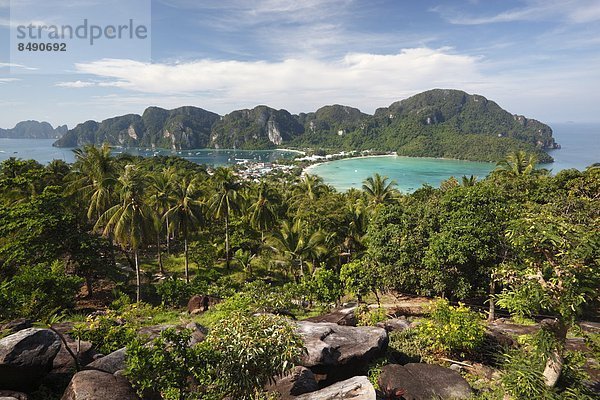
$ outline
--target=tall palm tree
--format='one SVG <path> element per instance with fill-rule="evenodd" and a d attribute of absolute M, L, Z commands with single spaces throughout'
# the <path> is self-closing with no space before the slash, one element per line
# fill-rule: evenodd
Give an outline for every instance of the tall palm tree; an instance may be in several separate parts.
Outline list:
<path fill-rule="evenodd" d="M 268 241 L 274 250 L 289 259 L 292 266 L 297 265 L 300 271 L 300 275 L 304 276 L 304 266 L 307 260 L 316 258 L 326 251 L 324 244 L 325 238 L 324 234 L 320 230 L 311 234 L 307 234 L 303 231 L 300 219 L 294 222 L 284 221 L 279 230 L 275 231 Z"/>
<path fill-rule="evenodd" d="M 95 229 L 102 227 L 104 236 L 112 235 L 113 239 L 126 251 L 131 251 L 134 257 L 136 274 L 136 299 L 139 303 L 141 297 L 140 290 L 141 286 L 139 260 L 138 253 L 140 246 L 152 236 L 155 223 L 156 216 L 150 206 L 145 202 L 144 191 L 145 184 L 143 177 L 134 165 L 126 165 L 124 174 L 118 179 L 120 200 L 118 204 L 111 207 L 102 214 L 95 225 Z"/>
<path fill-rule="evenodd" d="M 264 242 L 264 232 L 274 226 L 276 221 L 277 217 L 272 205 L 275 195 L 269 186 L 266 183 L 262 182 L 257 188 L 257 195 L 256 200 L 252 203 L 248 209 L 249 217 L 251 226 L 261 232 L 261 241 Z"/>
<path fill-rule="evenodd" d="M 150 175 L 149 186 L 149 203 L 154 209 L 157 215 L 161 217 L 159 223 L 159 229 L 157 229 L 157 258 L 161 274 L 165 274 L 162 260 L 161 239 L 161 233 L 166 226 L 165 237 L 166 235 L 167 249 L 170 247 L 169 223 L 168 218 L 164 222 L 162 217 L 169 210 L 174 190 L 174 185 L 175 173 L 173 168 L 166 168 L 161 171 Z"/>
<path fill-rule="evenodd" d="M 105 143 L 100 147 L 96 147 L 92 145 L 86 145 L 81 148 L 73 150 L 76 160 L 73 166 L 73 171 L 69 188 L 71 192 L 79 193 L 84 201 L 88 203 L 87 214 L 88 220 L 97 220 L 111 205 L 115 196 L 114 190 L 118 179 L 119 166 L 111 155 L 111 148 Z"/>
<path fill-rule="evenodd" d="M 524 151 L 516 151 L 507 155 L 505 159 L 498 162 L 496 170 L 513 176 L 517 176 L 534 175 L 536 172 L 535 168 L 538 162 L 538 158 L 535 154 L 531 154 Z"/>
<path fill-rule="evenodd" d="M 211 200 L 210 203 L 215 218 L 224 220 L 225 228 L 226 267 L 230 268 L 230 250 L 229 227 L 231 216 L 238 214 L 241 210 L 243 202 L 243 197 L 240 192 L 241 186 L 232 170 L 227 168 L 219 168 L 215 171 L 214 178 L 216 186 L 216 191 Z"/>
<path fill-rule="evenodd" d="M 165 221 L 169 220 L 169 232 L 180 231 L 184 240 L 184 261 L 186 282 L 189 282 L 189 259 L 188 238 L 190 231 L 201 222 L 203 202 L 200 199 L 200 181 L 196 178 L 190 179 L 189 177 L 183 176 L 178 179 L 174 184 L 174 189 L 170 200 L 173 205 L 167 210 L 163 217 Z"/>
<path fill-rule="evenodd" d="M 394 188 L 398 185 L 394 180 L 388 181 L 389 177 L 383 177 L 376 173 L 372 177 L 368 177 L 363 183 L 362 187 L 366 194 L 369 200 L 369 202 L 372 206 L 376 207 L 380 205 L 389 203 L 400 193 Z"/>

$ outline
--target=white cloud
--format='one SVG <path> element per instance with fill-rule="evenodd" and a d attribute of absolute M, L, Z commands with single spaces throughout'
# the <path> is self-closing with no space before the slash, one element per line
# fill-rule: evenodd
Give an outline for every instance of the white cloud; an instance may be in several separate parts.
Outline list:
<path fill-rule="evenodd" d="M 0 78 L 0 84 L 8 83 L 18 81 L 20 81 L 20 79 L 16 78 Z"/>
<path fill-rule="evenodd" d="M 74 81 L 60 82 L 55 84 L 55 86 L 59 87 L 72 88 L 83 88 L 92 87 L 97 85 L 97 83 L 93 82 L 77 80 L 78 81 Z"/>
<path fill-rule="evenodd" d="M 340 102 L 372 109 L 416 92 L 433 87 L 478 87 L 483 78 L 479 71 L 480 58 L 454 54 L 448 49 L 413 48 L 402 50 L 399 54 L 385 55 L 361 53 L 353 53 L 335 61 L 326 61 L 314 59 L 288 59 L 278 62 L 256 61 L 229 61 L 199 60 L 194 62 L 174 64 L 151 64 L 119 59 L 108 59 L 75 65 L 78 72 L 102 78 L 102 86 L 112 86 L 144 93 L 177 94 L 192 95 L 205 100 L 206 104 L 259 104 L 267 102 L 296 111 L 304 111 L 318 105 L 334 102 Z M 82 87 L 89 83 L 78 81 L 61 86 Z"/>

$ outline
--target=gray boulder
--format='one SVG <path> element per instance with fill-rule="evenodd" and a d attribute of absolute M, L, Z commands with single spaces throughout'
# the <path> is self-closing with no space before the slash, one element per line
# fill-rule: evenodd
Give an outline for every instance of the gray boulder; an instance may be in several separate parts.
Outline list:
<path fill-rule="evenodd" d="M 297 366 L 290 371 L 287 375 L 276 379 L 275 383 L 267 386 L 265 390 L 278 393 L 280 400 L 292 400 L 296 398 L 295 396 L 316 391 L 319 389 L 315 376 L 311 370 L 301 366 Z"/>
<path fill-rule="evenodd" d="M 40 380 L 52 369 L 53 361 L 61 347 L 61 341 L 57 334 L 48 329 L 28 328 L 8 336 L 0 340 L 0 389 L 29 391 L 36 388 Z"/>
<path fill-rule="evenodd" d="M 332 323 L 314 323 L 300 320 L 297 324 L 297 332 L 302 338 L 307 351 L 303 356 L 300 364 L 310 369 L 316 374 L 320 375 L 318 380 L 328 384 L 334 383 L 354 376 L 367 374 L 367 366 L 369 362 L 376 358 L 384 352 L 388 343 L 388 336 L 386 330 L 375 327 L 358 327 L 342 326 Z"/>
<path fill-rule="evenodd" d="M 339 325 L 348 326 L 357 326 L 357 319 L 355 314 L 356 306 L 351 306 L 349 307 L 334 310 L 330 313 L 305 319 L 304 321 L 320 323 L 326 322 L 329 323 L 335 323 Z"/>
<path fill-rule="evenodd" d="M 130 384 L 127 379 L 121 376 L 98 371 L 86 370 L 88 371 L 81 371 L 74 375 L 61 399 L 62 400 L 139 400 L 139 398 Z"/>
<path fill-rule="evenodd" d="M 85 367 L 85 369 L 93 370 L 97 370 L 108 373 L 113 374 L 121 370 L 125 370 L 126 350 L 124 347 L 111 353 L 92 362 Z"/>
<path fill-rule="evenodd" d="M 457 372 L 447 368 L 437 365 L 414 363 L 404 365 L 392 364 L 383 367 L 378 381 L 380 388 L 384 391 L 392 391 L 400 393 L 405 400 L 453 399 L 470 399 L 473 393 L 467 381 Z"/>
<path fill-rule="evenodd" d="M 377 326 L 383 328 L 388 332 L 397 331 L 402 331 L 411 327 L 411 323 L 404 317 L 399 317 L 401 318 L 397 318 L 386 320 L 387 321 L 377 323 Z"/>
<path fill-rule="evenodd" d="M 0 390 L 0 400 L 28 400 L 28 396 L 24 393 L 12 391 L 2 390 Z"/>
<path fill-rule="evenodd" d="M 318 391 L 295 397 L 296 400 L 343 400 L 347 399 L 356 400 L 376 400 L 376 393 L 374 388 L 366 376 L 357 376 L 334 384 Z"/>

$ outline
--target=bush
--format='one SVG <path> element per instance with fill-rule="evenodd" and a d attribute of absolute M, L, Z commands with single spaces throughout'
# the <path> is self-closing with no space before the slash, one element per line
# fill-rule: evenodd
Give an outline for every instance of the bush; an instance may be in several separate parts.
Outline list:
<path fill-rule="evenodd" d="M 550 397 L 550 393 L 544 384 L 542 369 L 538 360 L 522 350 L 514 350 L 504 355 L 503 370 L 501 381 L 505 391 L 516 399 L 525 398 L 538 399 Z"/>
<path fill-rule="evenodd" d="M 105 314 L 87 317 L 86 322 L 75 325 L 72 334 L 80 339 L 86 340 L 92 342 L 95 348 L 102 353 L 107 354 L 124 347 L 131 343 L 137 336 L 137 332 L 144 322 L 150 323 L 153 317 L 158 314 L 158 310 L 144 303 L 137 303 L 123 306 L 120 310 L 108 310 Z"/>
<path fill-rule="evenodd" d="M 447 300 L 443 299 L 439 299 L 434 303 L 429 312 L 429 319 L 427 319 L 417 326 L 418 333 L 428 344 L 428 346 L 432 351 L 444 353 L 459 353 L 470 352 L 480 347 L 483 343 L 485 335 L 485 327 L 480 314 L 472 311 L 464 305 L 459 303 L 457 307 L 451 306 Z"/>
<path fill-rule="evenodd" d="M 65 274 L 63 263 L 56 261 L 50 265 L 44 264 L 24 268 L 10 281 L 2 283 L 0 289 L 0 319 L 6 319 L 22 317 L 41 319 L 61 311 L 72 308 L 74 304 L 75 297 L 82 283 L 82 278 Z"/>
<path fill-rule="evenodd" d="M 166 330 L 150 344 L 145 344 L 139 340 L 133 341 L 127 348 L 127 375 L 140 395 L 149 390 L 156 392 L 165 400 L 194 399 L 221 399 L 226 396 L 237 399 L 263 399 L 268 397 L 262 391 L 264 386 L 276 376 L 285 373 L 298 361 L 302 351 L 302 342 L 291 325 L 284 318 L 268 315 L 254 317 L 241 314 L 231 314 L 227 320 L 220 321 L 211 331 L 205 341 L 194 346 L 189 346 L 191 332 L 185 330 L 181 332 Z"/>
<path fill-rule="evenodd" d="M 337 303 L 343 293 L 339 276 L 335 271 L 322 268 L 318 268 L 310 278 L 305 281 L 305 285 L 307 286 L 307 291 L 310 295 L 311 300 L 324 304 L 328 304 Z"/>
<path fill-rule="evenodd" d="M 126 375 L 130 380 L 141 398 L 149 391 L 160 394 L 162 399 L 169 400 L 176 400 L 197 398 L 194 394 L 194 388 L 205 379 L 207 374 L 206 367 L 210 355 L 205 346 L 190 346 L 191 331 L 185 330 L 179 332 L 169 327 L 150 343 L 146 343 L 139 339 L 133 340 L 127 347 L 127 362 Z"/>
<path fill-rule="evenodd" d="M 161 299 L 163 305 L 170 307 L 180 307 L 187 303 L 191 296 L 192 292 L 192 288 L 191 284 L 186 283 L 185 280 L 181 280 L 174 276 L 164 280 L 164 281 L 156 287 L 157 292 Z"/>
<path fill-rule="evenodd" d="M 226 394 L 236 399 L 248 399 L 260 392 L 267 383 L 272 382 L 274 376 L 281 375 L 298 363 L 302 352 L 303 344 L 301 338 L 296 334 L 295 329 L 285 318 L 269 315 L 262 315 L 255 317 L 250 317 L 239 314 L 234 314 L 227 320 L 222 320 L 212 330 L 206 340 L 206 344 L 216 353 L 217 361 L 215 368 L 218 373 L 218 377 Z"/>
<path fill-rule="evenodd" d="M 367 306 L 362 306 L 357 308 L 356 314 L 358 321 L 358 326 L 373 326 L 377 325 L 377 323 L 386 321 L 388 318 L 387 313 L 385 309 L 380 307 L 372 309 Z"/>

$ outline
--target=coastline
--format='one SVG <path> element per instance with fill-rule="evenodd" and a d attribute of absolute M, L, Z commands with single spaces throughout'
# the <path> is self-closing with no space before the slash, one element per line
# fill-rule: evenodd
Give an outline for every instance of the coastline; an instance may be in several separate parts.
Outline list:
<path fill-rule="evenodd" d="M 318 161 L 314 162 L 307 166 L 303 168 L 302 175 L 310 174 L 310 171 L 317 167 L 317 166 L 337 161 L 347 160 L 354 159 L 368 158 L 389 157 L 401 157 L 394 153 L 395 154 L 372 155 L 368 155 L 362 156 L 364 155 L 353 157 L 347 157 L 338 159 L 330 160 Z"/>

